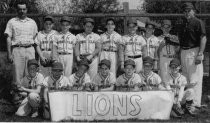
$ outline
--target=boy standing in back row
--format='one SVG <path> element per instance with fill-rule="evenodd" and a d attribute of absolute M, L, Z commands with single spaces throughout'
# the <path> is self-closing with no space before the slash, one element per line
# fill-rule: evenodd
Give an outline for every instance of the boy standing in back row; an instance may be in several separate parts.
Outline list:
<path fill-rule="evenodd" d="M 63 16 L 60 21 L 61 27 L 61 31 L 56 37 L 56 43 L 53 45 L 56 47 L 58 56 L 58 61 L 62 63 L 64 68 L 64 75 L 66 76 L 70 76 L 72 74 L 73 60 L 73 53 L 76 41 L 76 37 L 71 33 L 69 31 L 71 21 L 69 17 L 65 16 Z"/>

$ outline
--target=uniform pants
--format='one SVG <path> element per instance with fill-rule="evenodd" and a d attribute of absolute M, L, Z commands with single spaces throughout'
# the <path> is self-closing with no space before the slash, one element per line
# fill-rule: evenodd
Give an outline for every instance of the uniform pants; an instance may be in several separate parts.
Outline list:
<path fill-rule="evenodd" d="M 44 76 L 45 77 L 49 76 L 51 72 L 51 67 L 46 67 L 40 66 L 40 74 L 41 72 Z M 42 51 L 44 57 L 50 59 L 51 57 L 51 51 Z"/>
<path fill-rule="evenodd" d="M 138 73 L 142 71 L 143 61 L 142 62 L 142 57 L 138 58 L 128 58 L 124 60 L 126 60 L 131 59 L 135 61 L 136 69 L 135 67 L 135 72 Z"/>
<path fill-rule="evenodd" d="M 59 63 L 60 61 L 63 65 L 64 69 L 64 76 L 69 77 L 72 73 L 73 58 L 73 54 L 67 54 L 65 55 L 59 55 Z"/>
<path fill-rule="evenodd" d="M 169 66 L 170 62 L 173 58 L 169 58 L 161 56 L 160 59 L 159 67 L 160 69 L 160 76 L 163 82 L 166 83 L 167 83 L 168 77 L 170 77 L 169 72 L 170 74 L 170 70 Z"/>
<path fill-rule="evenodd" d="M 89 69 L 87 73 L 89 74 L 90 78 L 91 81 L 96 75 L 98 71 L 98 59 L 99 61 L 98 57 L 95 57 L 89 66 Z"/>
<path fill-rule="evenodd" d="M 199 51 L 199 50 L 198 46 L 197 48 L 194 48 L 186 50 L 181 50 L 181 61 L 183 69 L 182 68 L 183 72 L 183 76 L 184 75 L 186 76 L 188 81 L 191 83 L 197 83 L 195 87 L 193 88 L 195 92 L 195 98 L 194 102 L 196 106 L 200 106 L 201 104 L 202 90 L 203 74 L 203 65 L 202 61 L 201 64 L 195 65 L 195 59 Z"/>
<path fill-rule="evenodd" d="M 185 104 L 187 100 L 188 101 L 194 100 L 194 94 L 195 96 L 194 90 L 190 88 L 191 89 L 186 89 L 183 94 L 182 101 L 181 99 L 181 104 Z M 176 103 L 178 99 L 179 98 L 174 98 L 174 103 Z"/>
<path fill-rule="evenodd" d="M 111 64 L 111 66 L 110 70 L 116 77 L 117 65 L 117 53 L 116 52 L 112 52 L 102 51 L 100 57 L 100 61 L 104 59 L 110 60 Z"/>
<path fill-rule="evenodd" d="M 15 82 L 15 84 L 21 84 L 21 79 L 25 76 L 26 76 L 28 72 L 27 71 L 27 64 L 28 60 L 33 59 L 35 59 L 35 52 L 34 47 L 25 48 L 23 47 L 15 47 L 12 51 L 13 59 L 14 57 L 13 62 L 13 73 L 14 71 L 13 75 Z"/>
<path fill-rule="evenodd" d="M 38 109 L 38 106 L 39 108 L 41 102 L 39 94 L 35 93 L 30 93 L 29 96 L 24 99 L 21 103 L 18 109 L 15 114 L 19 116 L 25 116 L 29 115 L 32 111 L 34 109 Z"/>

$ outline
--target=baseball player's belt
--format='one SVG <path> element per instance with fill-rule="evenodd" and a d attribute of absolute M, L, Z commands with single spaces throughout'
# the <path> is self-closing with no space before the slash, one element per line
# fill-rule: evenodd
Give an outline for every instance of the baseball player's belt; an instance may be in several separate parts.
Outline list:
<path fill-rule="evenodd" d="M 194 46 L 192 47 L 181 47 L 181 49 L 186 50 L 187 50 L 198 47 L 199 46 Z"/>
<path fill-rule="evenodd" d="M 117 52 L 117 50 L 109 49 L 103 49 L 103 51 L 112 52 Z"/>
<path fill-rule="evenodd" d="M 40 49 L 43 51 L 51 51 L 51 49 L 46 49 L 48 50 L 44 49 Z"/>
<path fill-rule="evenodd" d="M 72 53 L 64 52 L 58 52 L 59 55 L 68 55 Z"/>
<path fill-rule="evenodd" d="M 143 56 L 141 55 L 136 55 L 134 56 L 128 56 L 128 58 L 135 58 L 133 59 L 137 58 L 141 58 Z"/>
<path fill-rule="evenodd" d="M 33 44 L 28 44 L 26 45 L 23 44 L 19 45 L 12 45 L 12 49 L 13 48 L 19 47 L 28 48 L 33 46 Z"/>
<path fill-rule="evenodd" d="M 163 55 L 163 57 L 170 58 L 175 58 L 177 56 L 173 55 Z"/>

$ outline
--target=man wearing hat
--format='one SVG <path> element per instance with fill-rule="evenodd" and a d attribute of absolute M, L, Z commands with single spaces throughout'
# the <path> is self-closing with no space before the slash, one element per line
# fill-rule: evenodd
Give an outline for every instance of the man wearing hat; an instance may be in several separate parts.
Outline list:
<path fill-rule="evenodd" d="M 17 17 L 15 17 L 9 20 L 8 22 L 4 33 L 7 37 L 7 44 L 8 58 L 9 62 L 12 62 L 14 67 L 14 72 L 13 70 L 14 75 L 13 76 L 15 84 L 20 84 L 20 80 L 25 76 L 27 75 L 27 65 L 26 65 L 28 60 L 36 58 L 35 57 L 35 50 L 33 46 L 35 37 L 36 36 L 38 31 L 36 22 L 32 19 L 26 16 L 27 10 L 27 3 L 25 2 L 21 2 L 19 1 L 16 6 L 17 8 Z"/>
<path fill-rule="evenodd" d="M 160 76 L 152 71 L 154 67 L 154 59 L 148 56 L 146 57 L 144 57 L 143 60 L 143 72 L 140 72 L 139 74 L 141 78 L 141 80 L 145 82 L 145 86 L 143 86 L 143 90 L 156 90 L 163 89 L 163 85 L 162 87 L 161 82 L 162 82 Z"/>
<path fill-rule="evenodd" d="M 69 31 L 70 26 L 71 22 L 71 21 L 70 17 L 66 16 L 63 16 L 60 21 L 61 26 L 61 30 L 56 37 L 56 42 L 54 43 L 55 49 L 58 51 L 56 52 L 58 56 L 58 61 L 62 63 L 64 68 L 64 75 L 66 76 L 70 76 L 72 74 L 73 62 L 73 52 L 75 47 L 76 39 L 75 35 L 74 35 L 70 32 Z"/>
<path fill-rule="evenodd" d="M 57 35 L 57 31 L 56 31 L 52 29 L 54 25 L 54 21 L 52 16 L 48 15 L 44 17 L 44 30 L 40 31 L 39 32 L 36 37 L 35 39 L 35 43 L 37 44 L 36 50 L 37 48 L 37 52 L 40 58 L 40 62 L 42 66 L 40 66 L 41 73 L 45 76 L 45 77 L 49 75 L 51 70 L 51 66 L 45 66 L 48 62 L 56 59 L 56 57 L 52 55 L 52 50 L 56 50 L 54 49 L 52 44 L 55 43 L 55 36 Z"/>
<path fill-rule="evenodd" d="M 51 75 L 48 76 L 44 79 L 43 84 L 44 88 L 45 86 L 44 91 L 44 118 L 49 119 L 49 105 L 47 95 L 48 91 L 51 90 L 68 89 L 71 87 L 72 87 L 72 83 L 70 83 L 68 78 L 67 77 L 63 75 L 63 64 L 60 62 L 55 62 L 52 64 L 52 68 Z"/>
<path fill-rule="evenodd" d="M 143 37 L 136 34 L 137 28 L 137 23 L 136 19 L 130 19 L 127 24 L 128 26 L 128 34 L 123 36 L 122 39 L 124 48 L 123 52 L 120 53 L 121 68 L 125 67 L 124 66 L 124 61 L 130 59 L 134 60 L 136 65 L 135 64 L 136 73 L 139 73 L 142 69 L 142 56 L 143 48 L 146 44 L 146 42 L 144 38 Z"/>
<path fill-rule="evenodd" d="M 77 41 L 76 42 L 75 54 L 77 59 L 77 61 L 81 61 L 80 60 L 85 58 L 89 60 L 90 65 L 89 65 L 90 67 L 88 71 L 88 75 L 89 74 L 91 79 L 97 74 L 98 68 L 98 57 L 99 53 L 101 50 L 101 39 L 99 35 L 93 32 L 92 33 L 94 26 L 95 21 L 91 18 L 85 18 L 84 21 L 83 25 L 84 29 L 84 32 L 77 35 L 76 38 Z"/>
<path fill-rule="evenodd" d="M 178 57 L 179 51 L 179 41 L 177 36 L 170 34 L 171 26 L 172 28 L 171 21 L 169 20 L 163 20 L 162 27 L 161 27 L 163 31 L 162 40 L 159 47 L 157 52 L 159 60 L 159 66 L 158 66 L 160 70 L 159 73 L 163 82 L 167 82 L 167 78 L 169 75 L 169 69 L 170 71 L 169 64 L 170 62 L 173 58 Z"/>
<path fill-rule="evenodd" d="M 195 110 L 196 112 L 193 101 L 195 92 L 194 91 L 191 87 L 193 87 L 193 85 L 187 84 L 187 80 L 185 76 L 183 76 L 180 72 L 181 67 L 181 63 L 179 59 L 175 58 L 171 60 L 169 65 L 170 69 L 170 75 L 167 79 L 167 82 L 165 82 L 166 89 L 171 90 L 173 91 L 174 95 L 174 105 L 177 105 L 178 107 L 183 109 L 187 113 L 191 115 L 195 115 Z M 172 113 L 177 113 L 175 114 L 179 116 L 183 114 L 181 114 L 176 111 L 177 110 L 173 108 L 172 111 L 175 111 Z M 186 86 L 189 85 L 191 86 Z M 183 105 L 182 107 L 180 106 Z"/>
<path fill-rule="evenodd" d="M 125 61 L 124 65 L 124 69 L 125 73 L 121 75 L 117 78 L 116 83 L 117 90 L 121 90 L 123 91 L 124 89 L 128 91 L 130 90 L 133 91 L 139 91 L 139 86 L 143 85 L 144 84 L 140 77 L 137 73 L 133 73 L 135 72 L 135 66 L 136 68 L 135 61 L 133 60 L 129 59 Z"/>
<path fill-rule="evenodd" d="M 79 61 L 78 65 L 78 69 L 75 73 L 68 77 L 68 78 L 71 84 L 72 82 L 73 86 L 73 90 L 81 91 L 86 90 L 93 90 L 92 85 L 90 82 L 92 81 L 90 81 L 90 77 L 87 73 L 87 72 L 89 68 L 89 64 L 87 59 L 83 59 Z"/>
<path fill-rule="evenodd" d="M 113 18 L 110 18 L 106 20 L 106 25 L 107 31 L 101 35 L 101 40 L 102 46 L 101 50 L 102 50 L 100 54 L 100 61 L 104 59 L 107 59 L 111 61 L 111 66 L 110 71 L 116 76 L 117 69 L 118 63 L 117 65 L 118 58 L 118 54 L 121 48 L 122 43 L 122 39 L 121 35 L 114 31 L 115 27 L 115 22 Z"/>
<path fill-rule="evenodd" d="M 40 95 L 41 87 L 41 86 L 43 82 L 44 78 L 42 74 L 37 71 L 39 71 L 39 67 L 38 62 L 34 59 L 30 60 L 29 60 L 27 64 L 28 71 L 28 75 L 24 77 L 21 81 L 21 86 L 19 87 L 20 95 L 24 98 L 19 107 L 16 113 L 15 114 L 19 116 L 26 116 L 31 115 L 31 117 L 37 117 L 38 115 L 38 108 L 40 107 L 41 101 Z"/>
<path fill-rule="evenodd" d="M 96 89 L 94 90 L 99 91 L 97 90 L 104 91 L 113 91 L 114 89 L 115 84 L 116 82 L 116 78 L 114 74 L 110 71 L 111 65 L 111 64 L 110 60 L 104 59 L 99 63 L 100 71 L 94 78 L 93 81 L 96 85 Z"/>
<path fill-rule="evenodd" d="M 202 88 L 203 74 L 203 64 L 202 62 L 204 57 L 203 53 L 205 49 L 206 43 L 206 32 L 204 24 L 201 20 L 196 17 L 195 16 L 195 9 L 192 3 L 185 3 L 184 9 L 184 13 L 186 18 L 185 24 L 184 22 L 182 26 L 183 28 L 184 29 L 179 32 L 179 36 L 181 48 L 181 61 L 183 68 L 183 73 L 187 78 L 187 80 L 191 83 L 197 83 L 195 87 L 194 86 L 195 96 L 195 106 L 196 104 L 199 108 L 201 105 Z"/>

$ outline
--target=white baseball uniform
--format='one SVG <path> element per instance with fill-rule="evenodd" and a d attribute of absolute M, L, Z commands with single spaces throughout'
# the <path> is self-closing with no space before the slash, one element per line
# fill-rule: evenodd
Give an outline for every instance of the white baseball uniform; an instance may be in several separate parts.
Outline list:
<path fill-rule="evenodd" d="M 58 80 L 55 80 L 52 75 L 47 77 L 46 77 L 43 82 L 43 86 L 46 87 L 56 89 L 61 89 L 63 87 L 71 87 L 73 84 L 69 82 L 69 80 L 66 76 L 62 75 L 61 76 Z"/>
<path fill-rule="evenodd" d="M 181 74 L 178 75 L 178 77 L 174 77 L 172 74 L 168 74 L 171 75 L 167 77 L 166 87 L 168 89 L 172 89 L 175 98 L 174 103 L 177 103 L 177 101 L 183 103 L 187 102 L 185 101 L 190 101 L 194 99 L 194 90 L 191 88 L 184 90 L 185 87 L 187 83 L 187 81 L 186 77 Z M 179 87 L 178 88 L 174 88 L 171 86 L 175 85 Z"/>
<path fill-rule="evenodd" d="M 52 45 L 54 44 L 55 40 L 55 35 L 57 35 L 57 31 L 53 30 L 50 30 L 52 31 L 48 33 L 48 34 L 43 31 L 40 31 L 37 35 L 35 39 L 35 43 L 40 47 L 40 51 L 41 50 L 44 57 L 50 59 L 52 58 Z M 50 75 L 51 69 L 51 67 L 46 67 L 40 66 L 40 70 L 42 71 L 40 71 L 45 77 Z"/>
<path fill-rule="evenodd" d="M 29 93 L 27 97 L 22 101 L 16 113 L 15 114 L 19 116 L 26 116 L 30 114 L 33 108 L 37 108 L 39 107 L 41 103 L 41 99 L 39 94 L 37 93 Z M 28 77 L 30 76 L 25 76 L 21 81 L 22 86 L 26 88 L 32 89 L 36 89 L 38 87 L 36 86 L 41 86 L 44 80 L 44 76 L 40 73 L 39 74 L 38 72 L 34 78 Z"/>
<path fill-rule="evenodd" d="M 100 74 L 102 73 L 98 73 L 93 79 L 92 82 L 98 86 L 102 87 L 100 88 L 105 88 L 111 86 L 111 84 L 115 84 L 116 83 L 116 79 L 115 75 L 111 72 L 109 72 L 107 76 L 108 77 L 104 77 Z"/>
<path fill-rule="evenodd" d="M 172 45 L 168 44 L 167 45 L 164 39 L 160 44 L 158 51 L 159 53 L 158 52 L 159 56 L 159 63 L 160 73 L 159 73 L 163 82 L 167 82 L 167 77 L 169 76 L 170 70 L 169 66 L 170 62 L 173 58 L 177 57 L 177 53 L 179 48 L 179 46 Z M 178 39 L 176 43 L 180 43 L 178 41 Z M 173 36 L 175 36 L 174 34 Z"/>
<path fill-rule="evenodd" d="M 73 74 L 68 78 L 71 84 L 72 82 L 73 86 L 74 84 L 78 84 L 83 85 L 86 83 L 90 83 L 91 81 L 90 80 L 90 76 L 86 73 L 81 77 L 76 76 L 75 72 L 74 74 Z"/>
<path fill-rule="evenodd" d="M 59 32 L 57 36 L 56 34 L 56 44 L 55 44 L 57 47 L 57 51 L 59 59 L 59 63 L 60 61 L 63 65 L 64 69 L 64 75 L 68 77 L 69 76 L 72 74 L 73 60 L 73 51 L 75 46 L 76 40 L 76 36 L 69 32 L 65 33 L 67 34 L 60 33 Z"/>
<path fill-rule="evenodd" d="M 150 89 L 158 89 L 158 87 L 161 83 L 162 82 L 160 76 L 157 74 L 151 71 L 148 75 L 145 75 L 144 72 L 140 72 L 139 74 L 141 78 L 141 80 L 148 86 L 152 88 Z"/>
<path fill-rule="evenodd" d="M 139 75 L 135 73 L 134 72 L 131 78 L 127 78 L 125 75 L 125 74 L 120 75 L 117 79 L 116 81 L 116 85 L 118 86 L 123 85 L 133 86 L 137 84 L 141 84 L 142 82 L 142 81 Z"/>
<path fill-rule="evenodd" d="M 76 43 L 79 43 L 80 47 L 80 55 L 85 56 L 91 55 L 95 50 L 96 46 L 96 43 L 100 42 L 100 38 L 101 39 L 99 35 L 93 32 L 91 34 L 85 35 L 85 33 L 81 33 L 77 35 L 76 36 Z M 89 64 L 89 69 L 87 73 L 89 74 L 91 80 L 97 73 L 98 71 L 98 56 L 94 56 L 96 57 L 94 58 L 93 59 L 90 65 Z"/>
<path fill-rule="evenodd" d="M 104 59 L 110 60 L 111 62 L 111 66 L 110 71 L 116 76 L 117 67 L 118 65 L 117 63 L 118 59 L 118 55 L 117 53 L 119 49 L 119 45 L 122 44 L 122 39 L 121 35 L 120 35 L 116 32 L 115 31 L 111 34 L 108 34 L 107 32 L 101 35 L 101 41 L 102 45 L 100 57 L 100 61 Z"/>
<path fill-rule="evenodd" d="M 123 36 L 122 39 L 125 49 L 124 50 L 125 60 L 130 59 L 134 60 L 136 65 L 136 73 L 140 73 L 138 72 L 142 71 L 142 54 L 143 48 L 146 44 L 146 42 L 144 38 L 143 37 L 136 34 L 137 35 L 132 36 L 128 35 Z"/>
<path fill-rule="evenodd" d="M 158 46 L 159 48 L 160 40 L 155 36 L 153 35 L 148 38 L 146 38 L 144 37 L 146 41 L 146 44 L 144 48 L 145 48 L 143 54 L 143 56 L 150 56 L 152 58 L 156 58 L 156 53 Z"/>

